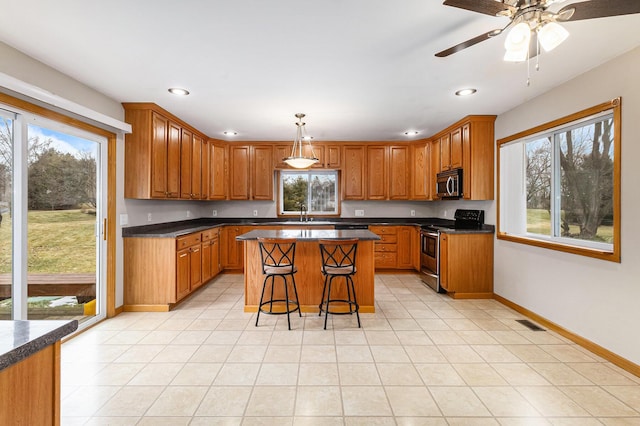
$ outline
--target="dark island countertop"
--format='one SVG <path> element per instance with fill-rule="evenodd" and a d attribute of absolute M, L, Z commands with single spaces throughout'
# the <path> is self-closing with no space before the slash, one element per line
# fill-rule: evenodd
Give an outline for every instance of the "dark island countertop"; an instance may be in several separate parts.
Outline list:
<path fill-rule="evenodd" d="M 32 320 L 7 321 L 0 321 L 0 371 L 25 359 L 35 353 L 51 345 L 76 330 L 79 323 L 75 320 L 66 321 Z"/>
<path fill-rule="evenodd" d="M 315 230 L 289 229 L 287 230 L 254 230 L 236 237 L 238 241 L 256 240 L 259 238 L 294 238 L 299 241 L 316 241 L 322 239 L 338 240 L 356 238 L 363 241 L 368 240 L 372 241 L 377 240 L 381 240 L 379 236 L 372 232 L 367 230 Z"/>
<path fill-rule="evenodd" d="M 126 227 L 122 229 L 122 237 L 149 238 L 174 238 L 216 227 L 233 225 L 244 226 L 287 226 L 293 228 L 300 226 L 308 227 L 321 226 L 351 227 L 377 225 L 396 226 L 400 225 L 415 226 L 438 226 L 442 232 L 455 233 L 494 233 L 494 225 L 484 225 L 481 229 L 469 230 L 454 230 L 454 221 L 440 218 L 424 218 L 412 217 L 410 218 L 331 218 L 327 220 L 315 220 L 302 222 L 288 218 L 221 218 L 217 219 L 211 218 L 202 218 L 182 221 Z"/>

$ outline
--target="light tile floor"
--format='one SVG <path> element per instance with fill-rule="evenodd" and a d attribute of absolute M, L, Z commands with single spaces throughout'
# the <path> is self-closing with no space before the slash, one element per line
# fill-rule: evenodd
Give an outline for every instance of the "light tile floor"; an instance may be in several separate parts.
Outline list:
<path fill-rule="evenodd" d="M 494 300 L 453 300 L 424 286 L 415 274 L 376 274 L 376 314 L 362 314 L 362 329 L 358 329 L 354 316 L 330 316 L 329 330 L 322 330 L 322 319 L 310 313 L 292 317 L 293 331 L 286 330 L 286 316 L 261 316 L 259 328 L 254 326 L 255 314 L 243 313 L 243 276 L 222 275 L 170 313 L 125 313 L 103 322 L 62 345 L 62 425 L 477 425 L 640 425 L 640 379 L 550 331 L 531 331 L 515 321 L 522 316 Z"/>

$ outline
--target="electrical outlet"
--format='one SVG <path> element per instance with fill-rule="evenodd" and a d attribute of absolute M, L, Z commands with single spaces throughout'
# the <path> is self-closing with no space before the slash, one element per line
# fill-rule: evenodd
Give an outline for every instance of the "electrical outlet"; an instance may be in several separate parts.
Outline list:
<path fill-rule="evenodd" d="M 186 217 L 189 218 L 191 217 L 191 213 L 190 210 L 187 210 L 186 213 Z"/>
<path fill-rule="evenodd" d="M 355 210 L 355 216 L 364 216 L 364 210 Z"/>
<path fill-rule="evenodd" d="M 120 224 L 121 226 L 128 225 L 128 214 L 120 214 Z"/>
<path fill-rule="evenodd" d="M 414 210 L 410 210 L 410 216 L 415 217 L 416 215 L 416 211 Z"/>
<path fill-rule="evenodd" d="M 217 215 L 217 210 L 213 209 L 215 210 L 212 210 L 212 216 L 216 217 Z"/>
<path fill-rule="evenodd" d="M 147 216 L 147 220 L 148 222 L 152 222 L 152 213 L 148 213 Z"/>
<path fill-rule="evenodd" d="M 254 217 L 258 216 L 258 210 L 253 210 L 253 215 Z"/>

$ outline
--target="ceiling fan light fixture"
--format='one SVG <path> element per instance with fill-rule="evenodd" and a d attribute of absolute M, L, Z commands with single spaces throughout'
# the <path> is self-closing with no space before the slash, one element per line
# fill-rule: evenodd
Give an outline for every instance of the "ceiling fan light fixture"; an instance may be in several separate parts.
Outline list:
<path fill-rule="evenodd" d="M 512 28 L 507 35 L 504 45 L 506 50 L 504 58 L 505 61 L 514 62 L 520 62 L 526 60 L 528 54 L 531 35 L 531 30 L 529 24 L 526 22 L 521 22 Z"/>
<path fill-rule="evenodd" d="M 312 137 L 306 135 L 305 123 L 301 121 L 305 116 L 304 112 L 295 114 L 299 121 L 295 123 L 297 127 L 296 136 L 294 140 L 291 155 L 283 159 L 285 163 L 294 168 L 302 169 L 310 167 L 314 164 L 319 162 L 319 161 L 314 152 L 311 143 Z M 307 141 L 312 156 L 303 156 L 303 141 Z"/>
<path fill-rule="evenodd" d="M 565 28 L 558 24 L 554 22 L 549 22 L 544 25 L 538 30 L 538 39 L 541 45 L 546 52 L 551 51 L 567 39 L 569 35 L 569 33 Z"/>

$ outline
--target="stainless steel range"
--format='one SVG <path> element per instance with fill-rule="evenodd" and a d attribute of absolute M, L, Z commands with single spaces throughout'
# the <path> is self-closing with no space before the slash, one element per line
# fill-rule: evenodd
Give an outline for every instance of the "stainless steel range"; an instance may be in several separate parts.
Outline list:
<path fill-rule="evenodd" d="M 440 233 L 448 229 L 453 230 L 458 229 L 481 229 L 484 223 L 484 210 L 475 210 L 457 209 L 454 215 L 454 221 L 453 226 L 449 225 L 426 225 L 421 228 L 420 238 L 421 280 L 436 292 L 445 292 L 440 286 Z"/>

